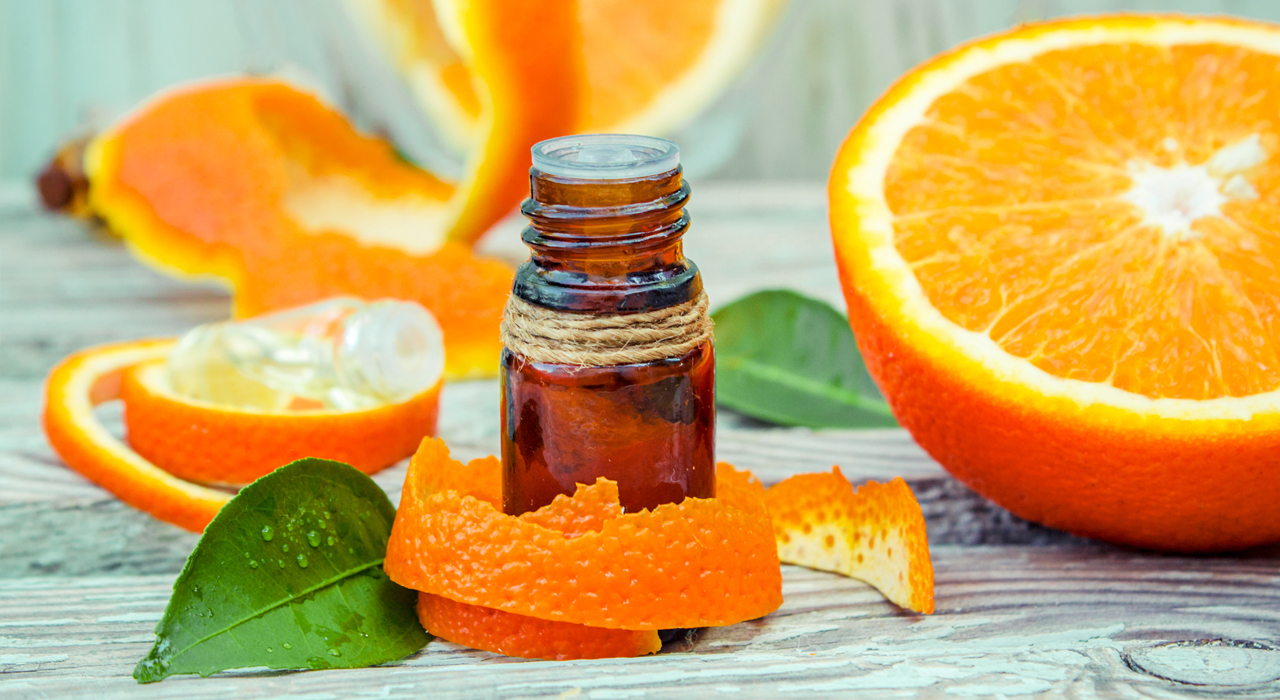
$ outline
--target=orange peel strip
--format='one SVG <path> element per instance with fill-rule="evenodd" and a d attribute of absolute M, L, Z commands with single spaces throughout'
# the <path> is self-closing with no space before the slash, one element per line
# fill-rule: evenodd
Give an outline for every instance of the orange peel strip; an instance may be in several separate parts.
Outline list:
<path fill-rule="evenodd" d="M 493 456 L 464 465 L 450 458 L 443 440 L 426 439 L 411 462 L 384 565 L 391 578 L 402 585 L 459 602 L 547 620 L 614 629 L 647 630 L 726 625 L 763 616 L 777 609 L 782 601 L 778 555 L 760 482 L 726 464 L 718 465 L 716 499 L 688 498 L 684 502 L 601 520 L 598 530 L 580 526 L 573 535 L 527 518 L 505 515 L 495 505 L 500 499 L 500 465 Z M 601 483 L 575 493 L 574 498 L 601 498 Z"/>
<path fill-rule="evenodd" d="M 93 413 L 93 406 L 119 398 L 125 369 L 139 363 L 164 357 L 174 344 L 170 338 L 103 345 L 77 352 L 63 360 L 48 376 L 43 421 L 45 432 L 54 450 L 68 465 L 130 505 L 165 521 L 199 533 L 231 497 L 229 493 L 191 483 L 173 476 L 145 459 L 107 431 Z"/>
<path fill-rule="evenodd" d="M 202 483 L 247 484 L 283 465 L 305 457 L 321 457 L 345 462 L 370 475 L 411 455 L 424 435 L 436 432 L 441 382 L 405 401 L 358 411 L 313 410 L 278 412 L 252 412 L 178 396 L 169 386 L 161 359 L 134 366 L 124 373 L 121 396 L 126 407 L 125 424 L 130 446 L 148 460 L 177 477 Z"/>
<path fill-rule="evenodd" d="M 557 660 L 632 657 L 654 653 L 661 648 L 658 632 L 599 628 L 570 623 L 543 620 L 502 611 L 453 601 L 443 597 L 427 593 L 419 593 L 417 609 L 420 621 L 428 632 L 443 639 L 470 647 L 516 657 Z"/>
<path fill-rule="evenodd" d="M 836 466 L 830 473 L 803 474 L 791 477 L 768 489 L 765 497 L 772 520 L 781 562 L 842 574 L 862 580 L 875 587 L 893 603 L 920 613 L 932 613 L 934 609 L 934 579 L 922 510 L 910 489 L 900 477 L 885 484 L 870 481 L 855 490 Z"/>
<path fill-rule="evenodd" d="M 371 474 L 406 457 L 424 433 L 434 432 L 440 384 L 404 402 L 362 411 L 343 412 L 331 411 L 267 412 L 243 411 L 181 397 L 167 388 L 162 362 L 174 345 L 173 339 L 153 339 L 97 346 L 72 354 L 55 367 L 47 379 L 43 424 L 50 444 L 66 464 L 132 506 L 185 529 L 200 533 L 232 494 L 191 482 L 245 484 L 289 462 L 308 456 L 345 460 Z M 93 407 L 116 398 L 123 400 L 129 446 L 108 432 L 93 413 Z"/>

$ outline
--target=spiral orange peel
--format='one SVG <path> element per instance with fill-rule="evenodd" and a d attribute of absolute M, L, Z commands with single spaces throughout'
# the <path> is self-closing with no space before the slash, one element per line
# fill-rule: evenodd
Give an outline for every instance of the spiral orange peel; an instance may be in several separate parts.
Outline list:
<path fill-rule="evenodd" d="M 492 456 L 464 465 L 451 458 L 442 440 L 426 439 L 411 462 L 384 565 L 391 578 L 401 585 L 463 603 L 544 620 L 611 629 L 650 630 L 727 625 L 763 616 L 777 609 L 782 603 L 780 566 L 762 485 L 749 474 L 718 464 L 716 498 L 691 498 L 634 513 L 619 514 L 607 505 L 616 499 L 616 486 L 602 480 L 527 516 L 504 515 L 496 506 L 500 499 L 500 464 Z"/>
<path fill-rule="evenodd" d="M 134 507 L 187 530 L 200 533 L 233 494 L 210 484 L 246 484 L 289 462 L 309 456 L 343 460 L 370 474 L 392 465 L 411 453 L 423 434 L 435 431 L 441 383 L 401 402 L 357 411 L 315 410 L 259 411 L 223 406 L 180 396 L 169 387 L 163 363 L 176 342 L 171 337 L 100 345 L 80 350 L 56 365 L 46 381 L 42 423 L 52 449 L 71 468 Z M 94 413 L 94 407 L 113 400 L 123 401 L 127 444 L 111 433 Z"/>
<path fill-rule="evenodd" d="M 456 602 L 444 597 L 420 592 L 417 608 L 420 621 L 433 635 L 458 644 L 515 657 L 558 660 L 585 659 L 640 656 L 657 652 L 662 647 L 658 632 L 601 628 L 571 623 L 543 620 L 485 607 Z"/>

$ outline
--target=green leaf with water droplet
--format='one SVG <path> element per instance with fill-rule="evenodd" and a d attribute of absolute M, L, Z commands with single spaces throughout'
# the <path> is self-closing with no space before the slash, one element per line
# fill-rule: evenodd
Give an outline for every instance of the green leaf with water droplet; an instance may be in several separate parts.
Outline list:
<path fill-rule="evenodd" d="M 415 615 L 416 593 L 392 582 L 381 569 L 395 512 L 384 492 L 367 476 L 348 465 L 328 460 L 304 459 L 282 467 L 241 490 L 213 519 L 175 582 L 173 595 L 156 629 L 157 641 L 148 655 L 137 664 L 133 676 L 144 684 L 178 674 L 206 675 L 233 668 L 260 667 L 288 669 L 363 667 L 398 660 L 422 648 L 429 639 Z M 327 531 L 345 546 L 313 549 L 306 536 L 327 517 Z M 283 555 L 286 545 L 309 555 Z M 256 567 L 257 561 L 278 562 L 280 567 Z"/>
<path fill-rule="evenodd" d="M 859 353 L 847 318 L 828 304 L 787 290 L 771 290 L 754 293 L 717 310 L 712 316 L 715 322 L 717 402 L 749 416 L 775 423 L 816 428 L 861 428 L 894 427 L 897 423 L 867 371 Z"/>

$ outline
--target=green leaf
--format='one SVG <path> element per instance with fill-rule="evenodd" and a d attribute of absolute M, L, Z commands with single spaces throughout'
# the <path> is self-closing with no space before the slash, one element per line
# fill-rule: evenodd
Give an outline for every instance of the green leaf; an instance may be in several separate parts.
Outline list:
<path fill-rule="evenodd" d="M 756 292 L 717 310 L 712 316 L 715 321 L 717 396 L 718 403 L 753 417 L 780 424 L 822 428 L 862 428 L 889 427 L 898 425 L 872 380 L 860 356 L 847 318 L 827 304 L 784 289 Z"/>
<path fill-rule="evenodd" d="M 203 676 L 231 668 L 317 669 L 362 667 L 397 660 L 422 648 L 429 639 L 415 613 L 416 593 L 392 582 L 381 569 L 395 512 L 385 494 L 368 476 L 341 462 L 309 458 L 286 465 L 241 490 L 212 520 L 174 584 L 174 592 L 156 629 L 157 641 L 149 654 L 136 665 L 134 678 L 143 684 L 176 674 L 197 673 Z"/>

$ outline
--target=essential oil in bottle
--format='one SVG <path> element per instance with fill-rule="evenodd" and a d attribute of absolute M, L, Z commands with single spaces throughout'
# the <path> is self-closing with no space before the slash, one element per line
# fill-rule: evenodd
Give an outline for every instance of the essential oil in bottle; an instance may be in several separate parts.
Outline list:
<path fill-rule="evenodd" d="M 433 316 L 417 303 L 394 300 L 366 301 L 340 296 L 314 304 L 242 320 L 206 324 L 193 329 L 180 339 L 166 362 L 171 388 L 190 398 L 241 408 L 271 411 L 310 409 L 357 410 L 403 401 L 429 388 L 442 376 L 444 360 L 443 334 Z"/>
<path fill-rule="evenodd" d="M 624 510 L 631 512 L 693 497 L 714 497 L 714 353 L 701 278 L 695 265 L 683 256 L 682 239 L 691 221 L 684 209 L 691 193 L 682 176 L 677 145 L 663 139 L 625 135 L 584 135 L 548 140 L 534 146 L 530 197 L 521 208 L 531 222 L 522 235 L 533 254 L 519 269 L 504 324 L 502 432 L 503 508 L 509 514 L 528 512 L 601 477 L 616 481 Z"/>

